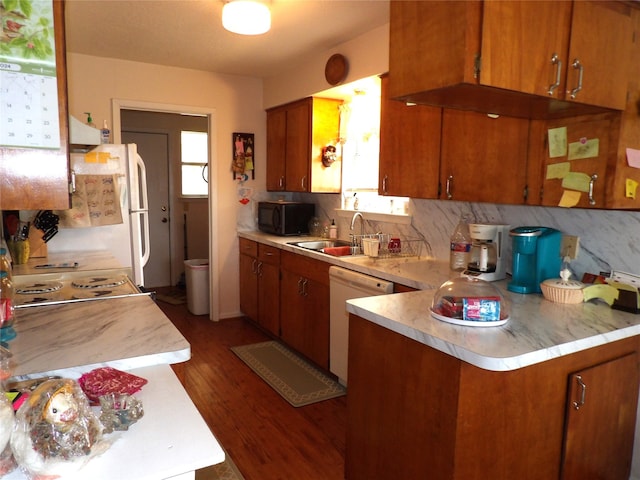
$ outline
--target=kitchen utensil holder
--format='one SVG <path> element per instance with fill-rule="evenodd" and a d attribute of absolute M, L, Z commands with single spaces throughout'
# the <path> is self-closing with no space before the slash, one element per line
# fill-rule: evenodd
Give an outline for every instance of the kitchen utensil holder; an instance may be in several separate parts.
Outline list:
<path fill-rule="evenodd" d="M 370 256 L 370 258 L 382 258 L 415 257 L 420 257 L 422 253 L 422 247 L 425 242 L 423 239 L 402 239 L 401 242 L 400 249 L 394 248 L 394 251 L 390 251 L 388 246 L 392 236 L 389 234 L 366 234 L 362 235 L 352 235 L 352 245 L 359 247 L 359 252 L 364 253 L 363 244 L 363 239 L 374 239 L 379 241 L 379 250 L 377 256 Z"/>

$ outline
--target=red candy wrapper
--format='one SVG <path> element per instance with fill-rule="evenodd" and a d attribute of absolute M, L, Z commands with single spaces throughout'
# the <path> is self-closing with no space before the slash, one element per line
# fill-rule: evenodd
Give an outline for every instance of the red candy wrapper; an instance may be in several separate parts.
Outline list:
<path fill-rule="evenodd" d="M 146 379 L 109 367 L 101 367 L 82 375 L 78 381 L 83 391 L 92 402 L 99 402 L 99 397 L 110 393 L 125 394 L 131 395 L 137 392 L 147 383 Z"/>

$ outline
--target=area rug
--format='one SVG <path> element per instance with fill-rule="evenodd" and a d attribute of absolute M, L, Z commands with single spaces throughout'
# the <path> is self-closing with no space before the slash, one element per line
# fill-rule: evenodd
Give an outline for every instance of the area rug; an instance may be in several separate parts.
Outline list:
<path fill-rule="evenodd" d="M 186 303 L 186 295 L 184 291 L 179 289 L 174 289 L 167 292 L 161 293 L 156 293 L 156 299 L 160 301 L 174 305 L 180 305 Z"/>
<path fill-rule="evenodd" d="M 294 407 L 299 407 L 341 396 L 346 394 L 346 388 L 275 340 L 242 346 L 231 347 L 232 351 L 269 385 Z"/>
<path fill-rule="evenodd" d="M 226 459 L 222 463 L 201 469 L 195 472 L 195 480 L 244 480 L 244 478 L 226 451 L 225 453 Z"/>

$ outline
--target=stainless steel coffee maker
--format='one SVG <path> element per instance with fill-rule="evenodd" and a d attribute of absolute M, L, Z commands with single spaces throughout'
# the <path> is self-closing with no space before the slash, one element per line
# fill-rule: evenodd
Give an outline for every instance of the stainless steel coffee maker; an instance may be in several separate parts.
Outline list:
<path fill-rule="evenodd" d="M 469 262 L 467 268 L 462 274 L 488 281 L 494 281 L 506 278 L 506 265 L 505 250 L 506 242 L 509 236 L 509 225 L 491 224 L 469 224 L 469 231 L 472 242 Z"/>

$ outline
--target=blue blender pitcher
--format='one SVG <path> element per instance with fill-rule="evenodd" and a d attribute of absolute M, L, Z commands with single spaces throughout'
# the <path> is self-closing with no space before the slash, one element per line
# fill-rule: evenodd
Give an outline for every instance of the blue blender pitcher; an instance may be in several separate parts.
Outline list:
<path fill-rule="evenodd" d="M 557 277 L 561 268 L 561 245 L 562 235 L 560 231 L 547 227 L 536 227 L 527 226 L 510 229 L 510 235 L 513 239 L 512 248 L 512 279 L 507 286 L 508 290 L 518 293 L 541 293 L 540 283 L 549 278 Z"/>

